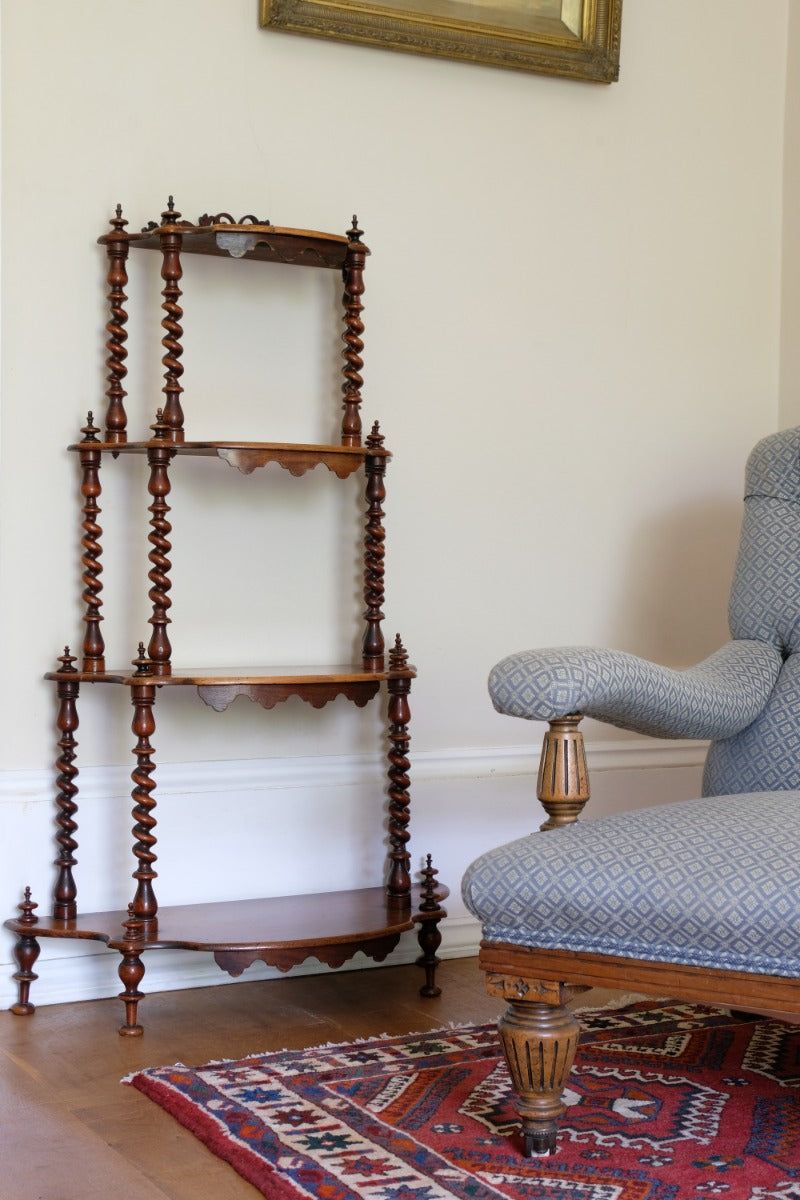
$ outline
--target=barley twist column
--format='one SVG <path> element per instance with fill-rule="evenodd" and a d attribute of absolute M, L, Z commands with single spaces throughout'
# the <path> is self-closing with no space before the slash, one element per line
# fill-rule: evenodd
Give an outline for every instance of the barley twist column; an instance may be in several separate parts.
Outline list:
<path fill-rule="evenodd" d="M 82 471 L 81 493 L 84 501 L 81 541 L 84 591 L 82 597 L 85 607 L 85 630 L 83 644 L 83 671 L 103 672 L 105 668 L 104 650 L 105 646 L 100 624 L 103 619 L 101 613 L 102 531 L 97 519 L 100 514 L 98 499 L 102 491 L 99 477 L 102 455 L 97 446 L 99 429 L 94 425 L 93 414 L 89 411 L 86 424 L 81 431 L 84 435 L 80 447 L 80 460 Z"/>
<path fill-rule="evenodd" d="M 394 675 L 388 679 L 389 704 L 388 709 L 390 750 L 389 755 L 389 873 L 387 892 L 390 903 L 398 907 L 410 904 L 411 882 L 409 868 L 410 856 L 406 847 L 410 836 L 407 827 L 409 823 L 409 791 L 410 785 L 408 752 L 411 739 L 408 730 L 410 711 L 408 699 L 411 683 L 410 676 Z M 405 671 L 408 665 L 408 655 L 398 634 L 389 658 L 389 672 Z"/>
<path fill-rule="evenodd" d="M 115 217 L 111 219 L 112 232 L 104 237 L 108 259 L 107 283 L 110 318 L 106 326 L 108 340 L 106 344 L 108 376 L 105 440 L 113 444 L 124 444 L 127 439 L 126 429 L 127 417 L 124 405 L 125 392 L 122 383 L 127 373 L 125 362 L 127 351 L 124 344 L 127 339 L 125 328 L 128 318 L 125 306 L 127 298 L 125 291 L 128 279 L 126 266 L 130 241 L 124 231 L 127 221 L 123 219 L 121 206 L 117 204 Z"/>
<path fill-rule="evenodd" d="M 53 916 L 59 919 L 73 919 L 77 914 L 77 890 L 72 869 L 78 863 L 73 854 L 78 844 L 74 836 L 77 829 L 75 818 L 77 807 L 75 799 L 79 789 L 75 781 L 79 769 L 73 764 L 76 757 L 76 742 L 74 734 L 79 724 L 76 704 L 79 692 L 79 683 L 74 665 L 76 658 L 70 654 L 69 647 L 65 647 L 64 653 L 59 659 L 57 690 L 59 702 L 57 725 L 60 734 L 56 784 L 58 789 L 56 825 L 58 830 L 56 837 L 59 852 L 56 862 L 57 874 L 54 890 Z"/>
<path fill-rule="evenodd" d="M 366 256 L 370 250 L 360 242 L 364 232 L 358 228 L 357 218 L 354 214 L 351 230 L 348 234 L 349 239 L 343 271 L 344 291 L 343 295 L 345 331 L 342 337 L 347 347 L 344 351 L 343 415 L 341 431 L 341 444 L 347 446 L 360 446 L 362 425 L 360 415 L 363 360 L 361 356 L 364 344 L 361 336 L 365 329 L 360 317 L 364 307 L 360 302 L 364 291 L 363 274 Z"/>
<path fill-rule="evenodd" d="M 152 881 L 158 876 L 152 865 L 157 857 L 154 851 L 156 819 L 153 812 L 156 802 L 152 794 L 156 786 L 152 776 L 155 769 L 151 737 L 155 729 L 153 710 L 156 689 L 152 677 L 147 678 L 148 663 L 144 651 L 144 645 L 140 643 L 138 657 L 134 664 L 142 681 L 131 683 L 131 700 L 134 707 L 132 730 L 137 737 L 137 743 L 133 750 L 137 763 L 132 774 L 134 807 L 132 814 L 134 821 L 132 833 L 134 840 L 133 853 L 138 865 L 132 876 L 137 880 L 137 889 L 132 903 L 134 915 L 142 920 L 142 929 L 149 931 L 157 926 L 157 904 Z"/>
<path fill-rule="evenodd" d="M 172 649 L 167 630 L 170 620 L 168 613 L 172 603 L 169 596 L 171 563 L 169 556 L 172 548 L 169 538 L 172 528 L 167 516 L 170 510 L 167 500 L 171 487 L 168 470 L 170 462 L 175 452 L 166 440 L 168 430 L 161 409 L 152 428 L 155 435 L 148 449 L 148 461 L 150 468 L 148 490 L 153 499 L 148 510 L 151 514 L 149 540 L 151 548 L 148 556 L 151 566 L 148 577 L 152 585 L 149 592 L 153 612 L 149 620 L 152 630 L 148 648 L 150 673 L 161 675 L 170 674 Z"/>
<path fill-rule="evenodd" d="M 183 311 L 179 303 L 182 293 L 179 285 L 182 275 L 180 256 L 182 245 L 182 235 L 179 228 L 181 214 L 174 209 L 174 201 L 170 195 L 167 208 L 162 214 L 162 225 L 159 233 L 163 259 L 161 273 L 165 285 L 162 292 L 164 316 L 161 323 L 165 333 L 162 342 L 166 352 L 162 360 L 165 370 L 163 391 L 165 398 L 163 418 L 168 430 L 168 440 L 176 444 L 184 442 L 184 416 L 181 404 L 182 387 L 179 381 L 184 369 L 180 361 L 183 351 L 182 343 L 183 329 L 181 323 Z"/>
<path fill-rule="evenodd" d="M 364 596 L 366 607 L 364 614 L 366 625 L 362 645 L 364 670 L 383 670 L 385 645 L 382 629 L 384 593 L 385 530 L 383 524 L 384 511 L 382 506 L 386 496 L 384 480 L 386 467 L 385 455 L 372 453 L 365 459 L 367 515 L 364 540 Z M 384 440 L 379 431 L 379 426 L 376 421 L 367 440 L 367 448 L 375 452 L 382 449 Z"/>

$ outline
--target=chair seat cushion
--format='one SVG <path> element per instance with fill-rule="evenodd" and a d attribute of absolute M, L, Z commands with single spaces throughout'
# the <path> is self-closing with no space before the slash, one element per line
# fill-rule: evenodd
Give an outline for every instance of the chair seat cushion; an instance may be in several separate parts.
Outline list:
<path fill-rule="evenodd" d="M 483 938 L 533 948 L 556 949 L 765 974 L 800 976 L 800 791 L 784 791 L 717 796 L 627 812 L 525 837 L 484 854 L 467 869 L 462 887 L 465 904 L 483 924 Z"/>

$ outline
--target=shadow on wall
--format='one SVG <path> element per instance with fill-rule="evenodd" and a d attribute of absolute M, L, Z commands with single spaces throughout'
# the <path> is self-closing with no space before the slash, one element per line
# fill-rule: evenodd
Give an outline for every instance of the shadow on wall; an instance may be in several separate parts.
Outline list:
<path fill-rule="evenodd" d="M 694 506 L 665 514 L 661 520 L 641 526 L 631 537 L 629 567 L 620 576 L 609 625 L 612 647 L 634 653 L 668 666 L 683 667 L 699 662 L 729 640 L 727 605 L 738 545 L 742 514 L 742 505 L 713 503 L 701 508 Z"/>

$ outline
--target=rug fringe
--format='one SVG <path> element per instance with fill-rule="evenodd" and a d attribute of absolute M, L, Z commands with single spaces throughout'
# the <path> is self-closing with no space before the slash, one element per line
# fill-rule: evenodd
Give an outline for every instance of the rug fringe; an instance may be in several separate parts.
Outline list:
<path fill-rule="evenodd" d="M 391 1034 L 387 1033 L 342 1041 L 331 1041 L 310 1046 L 290 1047 L 252 1052 L 233 1058 L 226 1058 L 206 1061 L 199 1065 L 191 1066 L 181 1061 L 166 1065 L 158 1064 L 154 1067 L 142 1067 L 130 1073 L 121 1079 L 119 1083 L 131 1085 L 136 1077 L 150 1070 L 199 1070 L 208 1067 L 224 1066 L 256 1058 L 295 1053 L 305 1053 L 361 1045 L 388 1040 L 430 1037 L 491 1025 L 491 1021 L 482 1022 L 453 1021 L 431 1030 L 422 1030 Z"/>
<path fill-rule="evenodd" d="M 387 1033 L 342 1041 L 330 1041 L 309 1046 L 255 1051 L 238 1057 L 208 1060 L 199 1065 L 191 1066 L 181 1061 L 166 1065 L 158 1063 L 156 1067 L 143 1067 L 126 1075 L 119 1082 L 130 1086 L 138 1075 L 154 1069 L 183 1070 L 197 1070 L 209 1067 L 224 1066 L 249 1059 L 262 1058 L 272 1055 L 329 1050 L 337 1047 L 354 1046 L 396 1039 L 431 1037 L 496 1024 L 495 1020 L 478 1022 L 470 1021 L 452 1021 L 430 1030 L 420 1030 L 391 1034 Z M 571 1009 L 577 1015 L 586 1013 L 620 1010 L 643 1001 L 651 1001 L 656 1004 L 669 1002 L 669 997 L 652 997 L 631 993 L 614 999 L 603 1005 L 592 1005 Z"/>

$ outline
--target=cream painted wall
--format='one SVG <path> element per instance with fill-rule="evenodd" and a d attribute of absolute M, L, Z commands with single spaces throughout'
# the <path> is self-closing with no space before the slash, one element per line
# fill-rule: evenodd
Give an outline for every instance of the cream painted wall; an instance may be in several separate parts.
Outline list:
<path fill-rule="evenodd" d="M 257 28 L 257 0 L 193 0 L 82 0 L 78 5 L 10 0 L 2 8 L 4 116 L 2 474 L 3 825 L 16 862 L 0 897 L 7 912 L 28 880 L 47 892 L 53 697 L 41 678 L 66 641 L 79 641 L 75 462 L 65 452 L 90 408 L 104 408 L 104 262 L 95 241 L 119 200 L 133 228 L 157 217 L 169 193 L 188 218 L 221 208 L 286 224 L 344 231 L 356 211 L 371 249 L 365 299 L 365 415 L 379 418 L 395 458 L 388 475 L 387 632 L 401 631 L 421 672 L 413 693 L 415 851 L 433 848 L 452 887 L 475 850 L 531 827 L 530 778 L 492 756 L 534 754 L 542 730 L 494 715 L 484 689 L 490 664 L 515 648 L 568 641 L 610 644 L 678 665 L 699 659 L 725 639 L 725 604 L 737 534 L 743 460 L 752 442 L 779 424 L 782 186 L 788 0 L 765 5 L 754 37 L 752 5 L 741 0 L 675 0 L 668 6 L 626 3 L 620 83 L 601 87 L 282 35 Z M 357 544 L 338 524 L 361 511 L 356 491 L 318 473 L 296 482 L 272 469 L 245 479 L 191 463 L 173 492 L 175 655 L 185 662 L 322 658 L 350 650 L 351 632 L 327 634 L 318 618 L 360 611 Z M 187 260 L 184 282 L 186 421 L 197 436 L 327 437 L 338 407 L 337 287 L 327 277 Z M 220 717 L 189 696 L 160 704 L 156 748 L 163 764 L 261 762 L 371 756 L 380 727 L 378 710 L 359 718 L 341 701 L 318 714 L 292 702 L 268 715 L 242 701 Z M 326 881 L 327 845 L 345 826 L 342 875 L 357 879 L 364 832 L 376 819 L 347 801 L 345 821 L 290 789 L 256 803 L 245 840 L 235 838 L 237 804 L 194 825 L 188 798 L 161 814 L 172 863 L 161 879 L 172 900 L 190 900 L 221 827 L 230 846 L 222 886 L 236 893 L 268 873 L 258 835 L 300 821 L 324 834 L 293 879 L 297 892 Z M 104 465 L 105 593 L 110 658 L 129 660 L 146 632 L 146 519 L 137 464 Z M 98 857 L 125 864 L 129 822 L 123 797 L 103 805 L 107 776 L 131 765 L 128 698 L 105 691 L 83 702 L 80 763 L 99 790 L 102 818 L 80 831 L 86 885 L 98 904 L 125 902 L 126 876 L 104 883 Z M 158 263 L 131 262 L 129 412 L 142 430 L 158 404 Z M 597 812 L 668 794 L 669 756 L 628 770 L 618 734 L 595 727 L 591 744 L 622 749 L 599 789 Z M 696 760 L 670 777 L 684 795 L 697 785 Z"/>
<path fill-rule="evenodd" d="M 781 428 L 800 423 L 800 312 L 800 8 L 795 4 L 789 6 L 787 80 L 786 87 L 784 155 L 783 254 L 781 341 L 780 419 Z"/>

